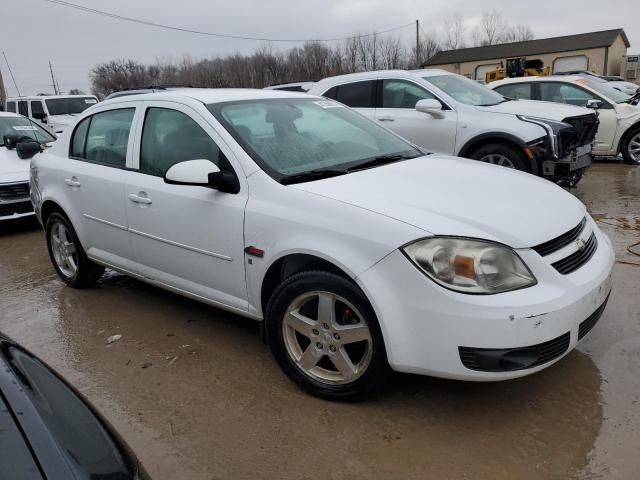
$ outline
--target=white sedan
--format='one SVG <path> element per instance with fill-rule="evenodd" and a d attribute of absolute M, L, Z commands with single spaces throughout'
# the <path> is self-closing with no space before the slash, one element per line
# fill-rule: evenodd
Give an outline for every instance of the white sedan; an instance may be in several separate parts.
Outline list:
<path fill-rule="evenodd" d="M 0 221 L 15 219 L 35 214 L 29 197 L 29 177 L 30 157 L 35 152 L 26 155 L 22 152 L 35 144 L 38 151 L 42 145 L 55 141 L 55 137 L 26 117 L 14 113 L 0 112 Z"/>
<path fill-rule="evenodd" d="M 188 89 L 113 99 L 87 110 L 50 150 L 32 160 L 32 199 L 43 226 L 52 263 L 61 279 L 73 287 L 91 287 L 107 267 L 179 294 L 261 321 L 277 363 L 294 382 L 313 394 L 332 399 L 362 398 L 380 387 L 391 370 L 478 381 L 511 379 L 542 370 L 572 350 L 598 320 L 609 297 L 614 256 L 610 240 L 601 232 L 580 201 L 554 184 L 521 172 L 454 157 L 425 154 L 396 135 L 337 102 L 303 94 L 271 91 Z"/>
<path fill-rule="evenodd" d="M 600 122 L 593 147 L 593 156 L 616 156 L 621 153 L 626 164 L 640 165 L 640 118 L 639 93 L 632 97 L 610 85 L 615 82 L 604 82 L 600 80 L 576 75 L 558 75 L 560 76 L 510 78 L 490 83 L 488 87 L 507 97 L 519 100 L 536 100 L 582 106 L 589 106 L 597 110 Z"/>

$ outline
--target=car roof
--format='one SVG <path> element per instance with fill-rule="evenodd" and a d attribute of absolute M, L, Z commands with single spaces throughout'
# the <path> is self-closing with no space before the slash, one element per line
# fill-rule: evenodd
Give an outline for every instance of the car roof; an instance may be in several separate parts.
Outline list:
<path fill-rule="evenodd" d="M 0 117 L 22 117 L 24 116 L 16 113 L 0 111 Z"/>
<path fill-rule="evenodd" d="M 176 89 L 118 97 L 102 102 L 101 105 L 108 105 L 123 102 L 163 99 L 171 99 L 188 98 L 196 100 L 206 104 L 219 103 L 230 101 L 255 100 L 278 98 L 309 98 L 308 94 L 301 92 L 293 92 L 276 90 L 254 89 L 228 88 L 176 88 Z"/>
<path fill-rule="evenodd" d="M 489 87 L 502 85 L 505 84 L 517 83 L 530 82 L 549 81 L 560 82 L 567 82 L 571 83 L 575 82 L 579 80 L 585 80 L 585 76 L 575 75 L 557 75 L 553 76 L 531 76 L 527 77 L 507 78 L 492 82 L 488 84 Z"/>
<path fill-rule="evenodd" d="M 97 98 L 92 94 L 82 94 L 80 95 L 34 95 L 26 96 L 28 95 L 17 97 L 9 97 L 5 100 L 9 101 L 32 100 L 41 100 L 54 99 L 65 98 L 90 97 Z"/>
<path fill-rule="evenodd" d="M 415 76 L 419 77 L 447 75 L 453 75 L 452 73 L 442 69 L 431 69 L 409 70 L 396 69 L 394 70 L 378 70 L 341 75 L 324 78 L 315 84 L 345 83 L 351 81 L 364 80 L 374 78 L 385 78 L 397 76 L 408 77 Z"/>

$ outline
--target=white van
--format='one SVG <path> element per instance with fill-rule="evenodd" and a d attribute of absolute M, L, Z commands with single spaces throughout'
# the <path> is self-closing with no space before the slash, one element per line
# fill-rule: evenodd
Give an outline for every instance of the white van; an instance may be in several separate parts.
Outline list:
<path fill-rule="evenodd" d="M 91 106 L 95 105 L 98 101 L 97 97 L 90 95 L 59 95 L 55 96 L 25 96 L 17 98 L 7 98 L 4 111 L 18 113 L 36 121 L 51 133 L 58 134 L 62 133 L 66 127 L 75 121 L 75 116 Z"/>

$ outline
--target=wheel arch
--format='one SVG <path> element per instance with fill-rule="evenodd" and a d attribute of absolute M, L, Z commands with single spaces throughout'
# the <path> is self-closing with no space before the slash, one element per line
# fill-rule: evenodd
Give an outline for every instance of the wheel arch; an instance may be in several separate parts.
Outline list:
<path fill-rule="evenodd" d="M 59 213 L 69 219 L 69 217 L 62 207 L 56 202 L 52 200 L 48 199 L 43 202 L 40 208 L 39 216 L 42 222 L 43 227 L 46 228 L 46 224 L 48 219 L 52 213 Z"/>
<path fill-rule="evenodd" d="M 529 157 L 525 150 L 528 147 L 526 143 L 515 135 L 504 132 L 489 132 L 477 136 L 467 141 L 457 154 L 461 157 L 470 158 L 474 151 L 486 145 L 494 143 L 505 145 L 515 149 L 524 155 L 524 158 L 528 161 L 531 174 L 532 173 L 537 174 L 538 169 L 536 160 Z"/>
<path fill-rule="evenodd" d="M 638 121 L 629 126 L 621 136 L 621 137 L 618 144 L 617 153 L 621 153 L 622 151 L 623 146 L 626 140 L 634 133 L 640 131 L 640 120 L 638 120 Z"/>
<path fill-rule="evenodd" d="M 287 278 L 297 273 L 309 270 L 318 270 L 327 271 L 343 277 L 356 285 L 355 278 L 356 275 L 343 265 L 316 252 L 287 252 L 274 259 L 267 269 L 261 283 L 260 290 L 260 303 L 263 315 L 266 311 L 267 305 L 277 287 Z"/>

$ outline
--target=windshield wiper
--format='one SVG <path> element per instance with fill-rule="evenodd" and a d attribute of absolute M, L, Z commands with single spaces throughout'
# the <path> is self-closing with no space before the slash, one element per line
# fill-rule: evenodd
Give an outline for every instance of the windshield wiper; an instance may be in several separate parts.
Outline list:
<path fill-rule="evenodd" d="M 401 160 L 416 158 L 423 155 L 416 153 L 397 154 L 382 155 L 366 161 L 348 169 L 348 172 L 351 172 L 374 167 L 391 163 Z"/>
<path fill-rule="evenodd" d="M 280 181 L 281 184 L 285 185 L 310 181 L 333 177 L 345 174 L 350 171 L 346 169 L 336 170 L 338 169 L 325 169 L 323 170 L 312 170 L 308 171 L 283 177 Z"/>

